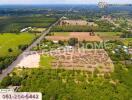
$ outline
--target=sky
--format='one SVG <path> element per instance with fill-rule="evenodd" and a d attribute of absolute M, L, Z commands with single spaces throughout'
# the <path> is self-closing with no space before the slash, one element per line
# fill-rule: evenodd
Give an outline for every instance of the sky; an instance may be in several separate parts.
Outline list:
<path fill-rule="evenodd" d="M 0 0 L 0 4 L 3 4 L 1 5 L 6 4 L 96 4 L 100 1 L 105 1 L 109 3 L 110 3 L 114 4 L 112 3 L 117 4 L 132 4 L 132 0 Z"/>

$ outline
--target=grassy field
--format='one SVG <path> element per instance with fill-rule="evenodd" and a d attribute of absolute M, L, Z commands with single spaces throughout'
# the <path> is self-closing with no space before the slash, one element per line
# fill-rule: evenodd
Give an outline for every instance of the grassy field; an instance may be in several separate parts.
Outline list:
<path fill-rule="evenodd" d="M 45 55 L 43 55 L 42 57 L 41 55 L 40 62 L 40 67 L 44 66 L 42 67 L 45 68 L 48 69 L 46 68 L 51 68 L 51 62 L 55 59 L 53 57 Z"/>
<path fill-rule="evenodd" d="M 106 38 L 106 40 L 109 39 L 119 39 L 119 37 L 121 33 L 122 32 L 96 32 L 97 35 L 101 37 L 101 38 L 105 40 Z M 68 36 L 70 32 L 53 32 L 50 34 L 53 34 L 55 36 Z"/>
<path fill-rule="evenodd" d="M 40 33 L 46 30 L 46 28 L 32 28 L 31 32 Z"/>
<path fill-rule="evenodd" d="M 67 36 L 71 33 L 69 32 L 54 32 L 50 33 L 53 34 L 55 36 Z"/>
<path fill-rule="evenodd" d="M 7 33 L 3 34 L 0 34 L 0 58 L 1 56 L 16 55 L 20 53 L 20 50 L 18 48 L 19 45 L 30 44 L 36 36 L 34 34 L 26 33 L 16 34 Z M 8 50 L 9 48 L 13 49 L 13 52 L 9 53 Z"/>
<path fill-rule="evenodd" d="M 97 35 L 101 37 L 101 38 L 105 40 L 110 39 L 111 40 L 115 39 L 119 39 L 121 32 L 96 32 Z"/>
<path fill-rule="evenodd" d="M 132 45 L 132 38 L 127 38 L 123 40 L 123 43 L 127 46 L 131 43 Z"/>

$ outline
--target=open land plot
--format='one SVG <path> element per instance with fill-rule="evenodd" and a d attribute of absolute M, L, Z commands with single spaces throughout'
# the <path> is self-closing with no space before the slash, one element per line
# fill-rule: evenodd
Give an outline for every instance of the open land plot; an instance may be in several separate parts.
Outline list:
<path fill-rule="evenodd" d="M 61 26 L 66 25 L 72 25 L 75 26 L 73 25 L 82 26 L 97 26 L 97 24 L 93 22 L 89 22 L 85 20 L 62 20 L 60 23 Z"/>
<path fill-rule="evenodd" d="M 18 48 L 19 44 L 20 45 L 30 44 L 33 40 L 34 39 L 36 38 L 35 34 L 27 33 L 14 34 L 10 33 L 6 33 L 4 34 L 0 34 L 0 57 L 5 56 L 10 56 L 8 55 L 12 56 L 11 55 L 15 56 L 19 54 L 21 52 Z M 13 51 L 9 53 L 8 50 L 10 47 Z"/>
<path fill-rule="evenodd" d="M 69 36 L 70 32 L 51 32 L 52 35 L 57 36 Z"/>
<path fill-rule="evenodd" d="M 39 66 L 40 59 L 40 55 L 36 53 L 32 54 L 26 55 L 24 55 L 20 62 L 17 64 L 16 68 L 38 68 Z"/>
<path fill-rule="evenodd" d="M 47 36 L 46 39 L 52 40 L 52 41 L 59 41 L 60 40 L 64 41 L 64 40 L 69 40 L 70 38 L 77 38 L 79 41 L 82 41 L 85 40 L 85 41 L 102 41 L 102 39 L 100 37 L 96 35 L 90 35 L 90 32 L 70 32 L 68 33 L 66 32 L 66 36 L 64 32 L 64 35 L 63 35 L 63 32 L 56 33 L 55 35 L 51 36 Z M 57 35 L 56 34 L 57 34 Z M 60 35 L 59 35 L 60 34 Z M 68 35 L 69 34 L 69 35 Z"/>
<path fill-rule="evenodd" d="M 0 20 L 3 20 L 9 18 L 6 16 L 0 16 Z"/>
<path fill-rule="evenodd" d="M 32 28 L 31 32 L 40 33 L 46 30 L 46 28 Z"/>
<path fill-rule="evenodd" d="M 95 49 L 96 50 L 92 49 L 78 49 L 66 50 L 62 49 L 64 50 L 54 50 L 46 53 L 47 55 L 52 56 L 55 58 L 51 63 L 52 64 L 52 68 L 55 69 L 61 68 L 63 69 L 74 70 L 72 69 L 79 70 L 83 70 L 92 71 L 92 72 L 96 70 L 97 68 L 98 70 L 98 71 L 106 73 L 104 72 L 112 72 L 114 68 L 114 66 L 110 58 L 106 52 L 106 51 L 102 49 L 97 49 L 99 50 Z"/>
<path fill-rule="evenodd" d="M 40 67 L 47 68 L 45 69 L 50 68 L 52 67 L 52 64 L 51 64 L 54 59 L 54 57 L 52 56 L 46 55 L 42 55 L 40 59 L 41 59 L 39 63 L 40 65 Z"/>
<path fill-rule="evenodd" d="M 103 39 L 104 40 L 110 40 L 119 39 L 121 34 L 123 33 L 119 32 L 96 32 L 96 36 L 97 35 Z"/>

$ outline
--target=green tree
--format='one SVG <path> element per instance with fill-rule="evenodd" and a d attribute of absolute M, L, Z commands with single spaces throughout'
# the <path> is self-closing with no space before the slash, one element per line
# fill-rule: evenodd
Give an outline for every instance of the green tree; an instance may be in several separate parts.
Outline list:
<path fill-rule="evenodd" d="M 10 85 L 11 85 L 12 81 L 11 83 L 11 77 L 9 76 L 5 77 L 1 82 L 1 86 L 4 88 Z"/>
<path fill-rule="evenodd" d="M 13 50 L 14 49 L 10 48 L 8 50 L 9 53 L 13 52 Z"/>
<path fill-rule="evenodd" d="M 58 42 L 60 45 L 64 45 L 64 42 L 60 40 Z"/>
<path fill-rule="evenodd" d="M 26 44 L 24 45 L 19 45 L 18 48 L 19 49 L 22 51 L 23 51 L 29 46 Z"/>
<path fill-rule="evenodd" d="M 76 38 L 71 38 L 68 40 L 68 43 L 70 46 L 74 46 L 78 43 L 78 39 Z"/>
<path fill-rule="evenodd" d="M 18 76 L 13 76 L 11 80 L 13 86 L 20 86 L 21 84 L 22 78 Z"/>

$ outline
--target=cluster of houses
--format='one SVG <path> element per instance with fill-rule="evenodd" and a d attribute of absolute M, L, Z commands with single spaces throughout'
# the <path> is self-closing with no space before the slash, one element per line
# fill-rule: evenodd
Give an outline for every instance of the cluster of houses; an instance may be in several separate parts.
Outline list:
<path fill-rule="evenodd" d="M 121 48 L 125 53 L 130 54 L 132 54 L 132 49 L 126 46 L 120 45 L 118 45 L 117 48 L 116 47 L 113 51 L 113 53 L 117 53 L 116 52 L 118 53 Z"/>

